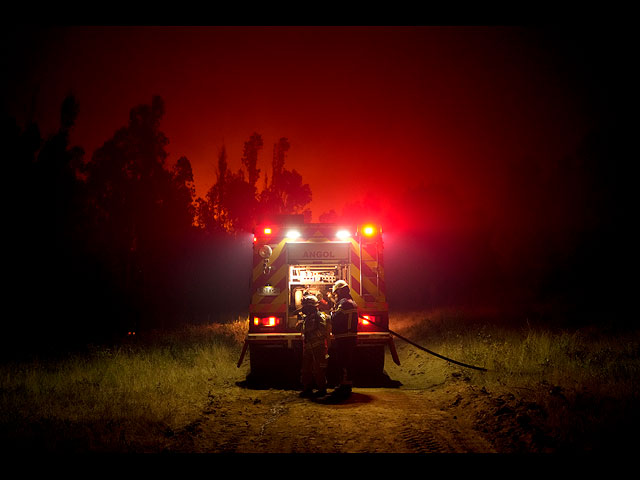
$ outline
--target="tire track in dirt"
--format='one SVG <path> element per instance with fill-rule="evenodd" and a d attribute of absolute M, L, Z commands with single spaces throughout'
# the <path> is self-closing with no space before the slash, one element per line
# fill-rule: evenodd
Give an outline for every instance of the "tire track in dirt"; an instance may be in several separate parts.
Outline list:
<path fill-rule="evenodd" d="M 443 446 L 442 442 L 435 437 L 431 432 L 421 432 L 407 426 L 402 432 L 402 438 L 412 452 L 417 453 L 450 453 L 448 446 Z"/>
<path fill-rule="evenodd" d="M 175 435 L 172 451 L 214 453 L 480 453 L 495 451 L 489 442 L 473 429 L 473 417 L 463 417 L 464 412 L 457 397 L 463 393 L 436 388 L 429 390 L 407 390 L 400 388 L 355 388 L 352 397 L 344 404 L 330 405 L 299 398 L 296 390 L 255 390 L 239 387 L 231 387 L 210 396 L 201 416 Z"/>

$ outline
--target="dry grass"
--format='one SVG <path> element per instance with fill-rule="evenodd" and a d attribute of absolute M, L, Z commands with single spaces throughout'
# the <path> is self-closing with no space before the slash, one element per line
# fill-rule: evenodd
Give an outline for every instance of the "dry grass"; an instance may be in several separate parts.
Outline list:
<path fill-rule="evenodd" d="M 214 389 L 234 387 L 247 374 L 247 362 L 241 370 L 236 365 L 247 326 L 246 319 L 228 323 L 186 328 L 180 331 L 153 335 L 116 348 L 94 347 L 88 354 L 76 355 L 54 362 L 33 361 L 0 366 L 0 438 L 14 447 L 41 448 L 50 451 L 162 451 L 165 441 L 200 415 Z M 612 335 L 593 329 L 560 330 L 530 325 L 525 320 L 517 326 L 489 322 L 486 315 L 474 316 L 457 308 L 427 312 L 396 313 L 391 316 L 391 329 L 429 349 L 453 359 L 488 368 L 488 372 L 479 372 L 447 363 L 396 339 L 402 364 L 399 368 L 388 361 L 387 370 L 392 378 L 400 377 L 406 388 L 427 388 L 441 384 L 453 375 L 462 376 L 471 384 L 491 390 L 505 389 L 520 393 L 547 411 L 546 426 L 567 444 L 600 431 L 594 425 L 609 425 L 613 430 L 626 422 L 632 425 L 637 421 L 638 380 L 640 372 L 640 334 L 636 332 Z"/>
<path fill-rule="evenodd" d="M 636 331 L 612 335 L 604 333 L 593 327 L 558 330 L 554 330 L 544 326 L 533 326 L 525 319 L 518 325 L 506 326 L 476 319 L 459 309 L 415 312 L 394 315 L 391 319 L 391 328 L 404 336 L 416 340 L 427 348 L 450 358 L 489 369 L 488 373 L 476 373 L 474 379 L 525 387 L 542 382 L 568 389 L 580 386 L 601 393 L 619 392 L 622 397 L 633 393 L 640 370 L 640 332 Z M 471 375 L 474 370 L 466 370 Z"/>
<path fill-rule="evenodd" d="M 0 366 L 0 438 L 7 436 L 19 442 L 21 438 L 30 443 L 37 437 L 41 447 L 75 451 L 80 450 L 121 451 L 123 443 L 133 450 L 156 451 L 163 446 L 154 443 L 147 446 L 149 439 L 164 438 L 199 414 L 213 384 L 219 387 L 234 384 L 240 373 L 236 366 L 239 348 L 238 338 L 243 338 L 246 322 L 237 321 L 228 324 L 189 328 L 167 334 L 154 334 L 136 343 L 131 343 L 114 348 L 93 348 L 89 354 L 77 355 L 52 363 L 33 362 Z"/>
<path fill-rule="evenodd" d="M 480 372 L 451 364 L 408 346 L 402 348 L 404 370 L 421 370 L 422 374 L 417 380 L 415 375 L 409 381 L 430 385 L 442 383 L 450 374 L 461 375 L 471 383 L 490 391 L 515 393 L 520 403 L 527 402 L 538 407 L 544 414 L 541 427 L 551 435 L 566 449 L 606 448 L 624 441 L 623 437 L 639 426 L 640 422 L 636 407 L 640 398 L 638 383 L 640 376 L 640 330 L 612 333 L 606 329 L 592 327 L 559 329 L 544 325 L 533 326 L 524 318 L 520 325 L 487 322 L 485 316 L 475 317 L 458 309 L 427 312 L 414 312 L 392 316 L 390 328 L 435 352 L 462 362 L 487 368 L 488 372 Z"/>

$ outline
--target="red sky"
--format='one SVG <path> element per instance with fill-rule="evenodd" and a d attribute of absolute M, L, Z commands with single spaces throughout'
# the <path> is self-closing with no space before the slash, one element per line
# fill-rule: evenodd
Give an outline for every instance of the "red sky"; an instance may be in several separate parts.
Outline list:
<path fill-rule="evenodd" d="M 544 161 L 573 153 L 590 125 L 589 83 L 578 74 L 581 60 L 553 37 L 539 30 L 495 27 L 109 27 L 104 26 L 44 29 L 16 28 L 8 44 L 11 69 L 7 106 L 22 122 L 30 110 L 45 134 L 57 127 L 59 107 L 66 93 L 74 92 L 81 109 L 71 142 L 84 147 L 87 157 L 127 121 L 130 109 L 160 94 L 167 108 L 161 128 L 169 139 L 169 164 L 186 155 L 192 164 L 198 196 L 203 196 L 215 180 L 215 162 L 221 146 L 226 145 L 231 169 L 239 169 L 243 145 L 253 132 L 261 133 L 264 143 L 259 166 L 263 173 L 270 173 L 273 143 L 284 136 L 291 144 L 285 167 L 299 171 L 313 191 L 313 219 L 332 208 L 339 212 L 344 204 L 371 192 L 389 200 L 409 187 L 432 182 L 448 183 L 466 200 L 489 208 L 508 201 L 496 186 L 506 161 Z"/>

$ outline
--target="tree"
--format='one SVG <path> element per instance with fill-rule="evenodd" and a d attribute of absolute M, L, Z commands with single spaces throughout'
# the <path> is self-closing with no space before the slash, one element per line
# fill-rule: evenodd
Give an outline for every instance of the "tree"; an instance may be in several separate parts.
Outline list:
<path fill-rule="evenodd" d="M 226 147 L 222 146 L 218 157 L 217 176 L 217 180 L 207 193 L 206 200 L 203 204 L 203 224 L 209 233 L 223 231 L 227 232 L 233 230 L 233 225 L 230 219 L 230 215 L 228 211 L 227 198 L 228 183 L 231 177 L 228 167 Z"/>
<path fill-rule="evenodd" d="M 171 171 L 175 197 L 173 202 L 169 203 L 176 208 L 174 219 L 182 224 L 182 229 L 187 229 L 193 224 L 195 213 L 194 201 L 195 195 L 195 188 L 193 174 L 190 162 L 187 157 L 183 156 L 178 159 Z"/>
<path fill-rule="evenodd" d="M 265 190 L 261 193 L 259 201 L 260 205 L 259 209 L 262 214 L 289 214 L 300 213 L 307 204 L 311 201 L 312 193 L 309 184 L 302 184 L 302 177 L 295 169 L 290 171 L 284 167 L 286 155 L 290 147 L 290 145 L 287 138 L 281 138 L 274 146 L 272 164 L 272 169 L 271 182 Z"/>
<path fill-rule="evenodd" d="M 267 214 L 285 214 L 300 213 L 311 200 L 311 190 L 308 184 L 303 184 L 301 175 L 295 170 L 288 170 L 284 167 L 286 154 L 290 147 L 288 140 L 282 137 L 274 146 L 271 180 L 270 184 L 265 175 L 265 187 L 261 193 L 257 193 L 256 185 L 260 172 L 257 167 L 258 153 L 263 144 L 261 136 L 255 132 L 244 145 L 244 152 L 241 162 L 245 169 L 240 169 L 235 173 L 229 171 L 227 160 L 226 149 L 223 147 L 218 157 L 217 176 L 216 182 L 209 190 L 204 199 L 197 199 L 197 222 L 200 227 L 211 233 L 222 230 L 228 232 L 250 231 L 259 216 Z M 310 218 L 310 211 L 306 211 L 305 215 Z"/>
<path fill-rule="evenodd" d="M 248 182 L 250 186 L 255 187 L 260 174 L 260 169 L 257 168 L 258 153 L 263 148 L 263 141 L 261 135 L 257 133 L 253 133 L 248 141 L 244 145 L 243 157 L 241 158 L 242 163 L 246 169 L 248 176 Z"/>
<path fill-rule="evenodd" d="M 255 184 L 258 178 L 253 178 L 254 184 L 245 180 L 244 172 L 240 168 L 237 173 L 230 172 L 228 168 L 226 149 L 223 145 L 218 157 L 217 178 L 216 182 L 208 191 L 205 199 L 198 199 L 198 223 L 209 233 L 223 232 L 233 233 L 241 231 L 250 231 L 255 217 L 256 201 L 256 191 Z M 245 142 L 245 156 L 242 160 L 243 165 L 255 176 L 257 160 L 257 150 L 251 149 L 260 144 L 259 135 L 254 134 L 249 142 Z"/>
<path fill-rule="evenodd" d="M 101 252 L 109 268 L 117 277 L 119 286 L 132 300 L 131 309 L 147 313 L 147 318 L 167 319 L 175 307 L 172 303 L 172 272 L 180 258 L 178 253 L 190 234 L 194 220 L 193 196 L 194 192 L 191 165 L 186 157 L 181 157 L 172 169 L 165 168 L 168 139 L 160 130 L 160 122 L 164 114 L 164 101 L 156 95 L 150 105 L 139 105 L 131 110 L 128 125 L 121 128 L 94 153 L 87 167 L 87 181 L 94 222 L 92 231 L 96 249 Z"/>
<path fill-rule="evenodd" d="M 32 178 L 35 180 L 36 190 L 43 201 L 38 208 L 41 218 L 35 223 L 43 228 L 43 235 L 55 234 L 54 242 L 61 248 L 68 248 L 73 230 L 82 224 L 83 217 L 82 212 L 77 208 L 80 204 L 81 187 L 77 179 L 77 173 L 81 167 L 84 151 L 79 147 L 69 148 L 69 136 L 79 112 L 79 105 L 73 95 L 69 95 L 64 98 L 61 106 L 59 130 L 44 142 L 38 154 Z"/>
<path fill-rule="evenodd" d="M 10 295 L 21 307 L 22 329 L 26 324 L 30 327 L 29 344 L 20 346 L 22 351 L 30 347 L 39 348 L 65 347 L 78 339 L 78 331 L 85 335 L 92 333 L 92 325 L 87 323 L 86 306 L 91 303 L 89 284 L 94 278 L 85 235 L 89 210 L 85 206 L 86 193 L 81 179 L 84 150 L 69 145 L 69 136 L 79 114 L 79 105 L 73 95 L 67 95 L 61 104 L 59 129 L 45 139 L 41 138 L 37 125 L 29 123 L 23 132 L 14 121 L 8 124 L 10 163 L 17 168 L 15 180 L 20 179 L 28 189 L 24 191 L 15 221 L 11 223 L 15 230 L 11 237 L 17 244 L 9 250 L 20 262 L 12 281 L 18 288 L 14 295 Z M 8 334 L 14 343 L 18 337 Z"/>

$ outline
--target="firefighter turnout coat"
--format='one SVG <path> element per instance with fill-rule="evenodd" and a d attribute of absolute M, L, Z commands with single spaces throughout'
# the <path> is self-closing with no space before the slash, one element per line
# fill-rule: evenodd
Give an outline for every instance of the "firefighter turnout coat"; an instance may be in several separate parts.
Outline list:
<path fill-rule="evenodd" d="M 349 296 L 340 299 L 337 304 L 335 309 L 332 313 L 331 318 L 331 323 L 333 336 L 337 340 L 344 338 L 357 337 L 358 315 L 357 305 L 354 300 Z"/>
<path fill-rule="evenodd" d="M 328 351 L 328 346 L 330 335 L 330 318 L 320 310 L 308 315 L 304 315 L 302 319 L 299 323 L 302 329 L 303 335 L 303 353 L 301 377 L 301 382 L 305 390 L 309 390 L 314 382 L 316 386 L 320 391 L 326 389 L 326 374 Z"/>
<path fill-rule="evenodd" d="M 301 322 L 304 344 L 305 347 L 313 348 L 322 345 L 328 348 L 328 340 L 330 331 L 330 319 L 323 311 L 316 311 L 315 313 L 308 315 L 303 315 Z"/>

